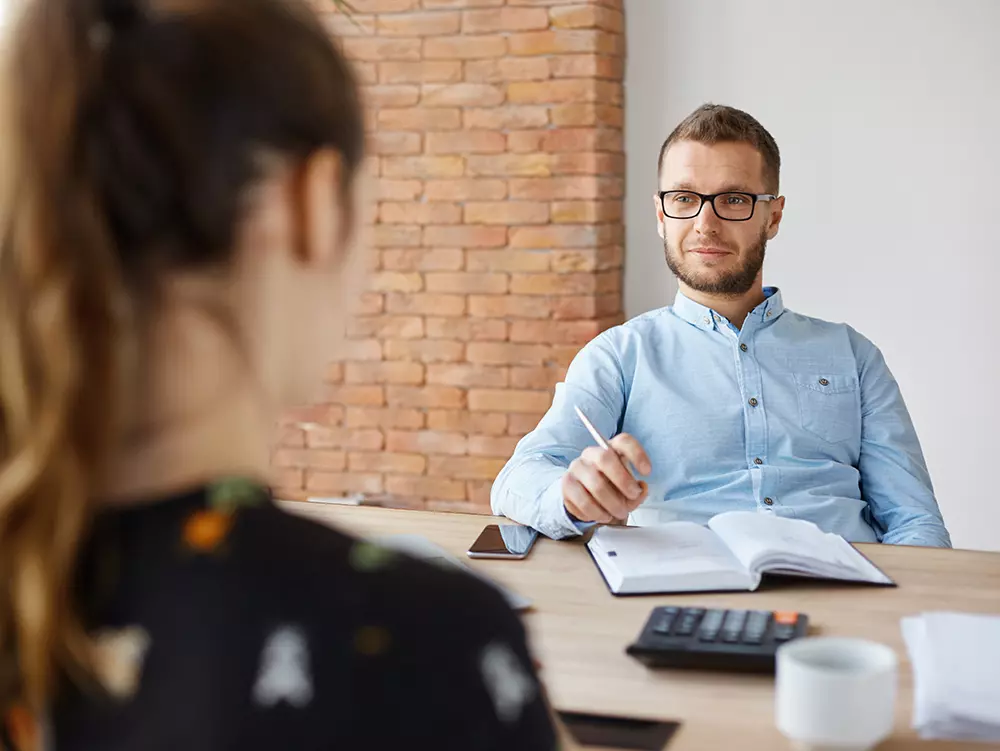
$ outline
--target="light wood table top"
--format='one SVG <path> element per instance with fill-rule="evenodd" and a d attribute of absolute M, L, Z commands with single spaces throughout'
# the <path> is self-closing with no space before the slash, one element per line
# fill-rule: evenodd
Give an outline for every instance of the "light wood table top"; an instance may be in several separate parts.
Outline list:
<path fill-rule="evenodd" d="M 1000 614 L 1000 553 L 865 544 L 860 549 L 900 585 L 895 590 L 788 581 L 753 593 L 705 594 L 616 598 L 612 596 L 581 542 L 540 539 L 527 559 L 520 561 L 470 560 L 464 553 L 490 518 L 482 516 L 291 502 L 285 508 L 361 536 L 407 533 L 422 535 L 489 576 L 534 601 L 524 620 L 554 706 L 563 710 L 599 712 L 682 722 L 681 729 L 668 746 L 669 751 L 775 750 L 791 747 L 774 726 L 773 677 L 686 671 L 650 670 L 626 655 L 623 649 L 636 638 L 652 607 L 663 604 L 692 605 L 806 612 L 816 634 L 866 637 L 892 646 L 900 660 L 900 680 L 895 733 L 879 750 L 920 749 L 985 749 L 985 744 L 920 741 L 912 727 L 912 675 L 899 625 L 901 617 L 933 609 Z"/>

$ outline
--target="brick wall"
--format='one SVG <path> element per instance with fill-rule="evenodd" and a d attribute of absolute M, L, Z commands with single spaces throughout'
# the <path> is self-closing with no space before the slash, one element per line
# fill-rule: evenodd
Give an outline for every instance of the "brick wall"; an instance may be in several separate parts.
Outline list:
<path fill-rule="evenodd" d="M 324 17 L 355 64 L 366 91 L 377 204 L 372 210 L 369 290 L 362 299 L 362 314 L 349 325 L 350 343 L 343 362 L 330 365 L 327 403 L 304 407 L 285 416 L 273 461 L 281 470 L 280 494 L 287 498 L 362 493 L 392 504 L 450 510 L 488 511 L 490 484 L 522 435 L 531 430 L 550 403 L 552 391 L 580 346 L 621 319 L 623 244 L 623 0 L 350 0 L 358 13 L 351 19 L 330 11 Z"/>

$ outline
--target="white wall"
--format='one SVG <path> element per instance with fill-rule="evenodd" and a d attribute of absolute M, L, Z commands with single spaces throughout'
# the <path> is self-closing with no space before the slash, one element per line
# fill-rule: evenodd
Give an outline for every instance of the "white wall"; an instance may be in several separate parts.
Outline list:
<path fill-rule="evenodd" d="M 655 189 L 656 150 L 674 124 L 702 102 L 728 103 L 751 112 L 773 134 L 782 152 L 782 192 L 788 199 L 780 235 L 769 245 L 765 282 L 782 287 L 787 304 L 799 312 L 852 324 L 880 346 L 900 383 L 923 444 L 944 516 L 957 547 L 1000 550 L 1000 338 L 997 334 L 996 291 L 1000 281 L 1000 2 L 993 0 L 843 0 L 820 2 L 795 0 L 626 0 L 628 47 L 626 134 L 628 181 L 625 301 L 629 316 L 670 302 L 676 288 L 664 267 L 649 196 Z"/>

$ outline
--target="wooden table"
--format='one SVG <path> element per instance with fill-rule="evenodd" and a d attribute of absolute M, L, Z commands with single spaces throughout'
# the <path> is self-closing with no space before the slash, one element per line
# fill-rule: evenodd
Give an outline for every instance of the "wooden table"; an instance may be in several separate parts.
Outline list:
<path fill-rule="evenodd" d="M 895 734 L 878 749 L 966 749 L 982 751 L 987 745 L 920 741 L 911 727 L 912 676 L 899 625 L 900 617 L 927 610 L 946 609 L 1000 615 L 1000 553 L 863 545 L 862 551 L 899 583 L 898 589 L 861 588 L 826 584 L 786 582 L 752 593 L 617 598 L 611 595 L 581 542 L 541 539 L 524 561 L 468 560 L 464 552 L 490 518 L 471 515 L 298 503 L 285 504 L 290 510 L 360 535 L 421 534 L 490 576 L 535 601 L 524 619 L 554 705 L 563 710 L 605 712 L 682 722 L 682 727 L 668 747 L 668 751 L 785 749 L 791 746 L 774 726 L 773 677 L 658 670 L 649 670 L 624 654 L 624 649 L 637 635 L 651 608 L 664 603 L 807 612 L 816 633 L 865 637 L 890 645 L 900 658 L 900 681 Z"/>

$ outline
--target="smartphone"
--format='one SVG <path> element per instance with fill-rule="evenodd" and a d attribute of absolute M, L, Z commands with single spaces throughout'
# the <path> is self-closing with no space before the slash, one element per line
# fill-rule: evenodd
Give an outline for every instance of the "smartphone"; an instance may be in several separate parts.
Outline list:
<path fill-rule="evenodd" d="M 662 751 L 679 727 L 679 723 L 559 711 L 559 718 L 577 743 L 586 748 L 615 749 L 634 749 L 640 751 Z"/>
<path fill-rule="evenodd" d="M 511 524 L 492 524 L 485 527 L 467 552 L 469 557 L 474 558 L 519 559 L 525 558 L 532 547 L 538 535 L 537 531 L 529 527 Z"/>

